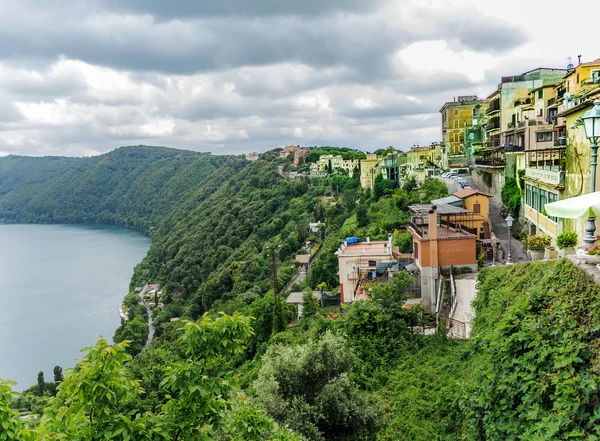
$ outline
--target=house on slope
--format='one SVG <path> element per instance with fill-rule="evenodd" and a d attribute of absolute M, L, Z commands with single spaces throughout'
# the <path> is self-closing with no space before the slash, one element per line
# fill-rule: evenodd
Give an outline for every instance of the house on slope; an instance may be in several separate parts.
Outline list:
<path fill-rule="evenodd" d="M 414 263 L 412 271 L 420 280 L 421 303 L 426 312 L 432 313 L 436 311 L 441 280 L 440 271 L 452 267 L 462 268 L 467 267 L 475 273 L 478 269 L 476 251 L 477 238 L 473 228 L 468 227 L 469 224 L 473 225 L 477 220 L 474 215 L 464 208 L 446 204 L 438 205 L 414 205 L 409 207 L 413 213 L 411 220 L 407 227 L 413 238 L 413 255 Z"/>
<path fill-rule="evenodd" d="M 368 238 L 361 242 L 356 238 L 347 238 L 336 252 L 339 268 L 338 274 L 340 283 L 340 295 L 342 303 L 350 303 L 356 300 L 367 299 L 369 295 L 361 288 L 364 282 L 373 280 L 386 281 L 401 269 L 399 263 L 400 256 L 399 251 L 392 243 L 392 237 L 390 233 L 387 241 L 372 241 Z"/>

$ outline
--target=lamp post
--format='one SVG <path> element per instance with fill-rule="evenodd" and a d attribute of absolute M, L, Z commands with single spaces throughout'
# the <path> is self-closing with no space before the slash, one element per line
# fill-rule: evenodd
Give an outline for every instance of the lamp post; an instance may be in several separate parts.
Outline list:
<path fill-rule="evenodd" d="M 508 247 L 507 254 L 506 265 L 512 265 L 513 263 L 511 257 L 511 228 L 514 220 L 510 214 L 509 214 L 505 220 L 508 228 Z"/>
<path fill-rule="evenodd" d="M 598 150 L 598 142 L 600 139 L 600 100 L 596 100 L 594 103 L 594 107 L 585 112 L 582 118 L 586 136 L 591 143 L 590 180 L 590 193 L 596 192 L 596 174 Z M 595 240 L 595 217 L 591 216 L 587 219 L 585 228 L 586 234 L 583 241 L 587 244 L 592 244 Z"/>

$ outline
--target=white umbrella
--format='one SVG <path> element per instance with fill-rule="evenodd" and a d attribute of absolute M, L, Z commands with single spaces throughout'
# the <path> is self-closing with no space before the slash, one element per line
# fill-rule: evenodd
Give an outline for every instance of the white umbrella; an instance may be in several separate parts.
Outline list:
<path fill-rule="evenodd" d="M 550 216 L 575 219 L 584 216 L 593 217 L 600 216 L 600 192 L 595 192 L 580 196 L 545 204 L 544 208 Z"/>
<path fill-rule="evenodd" d="M 587 234 L 584 238 L 584 242 L 590 244 L 595 241 L 595 218 L 600 215 L 600 192 L 595 192 L 580 196 L 545 204 L 544 207 L 549 216 L 574 219 L 586 216 L 588 217 L 585 229 Z"/>

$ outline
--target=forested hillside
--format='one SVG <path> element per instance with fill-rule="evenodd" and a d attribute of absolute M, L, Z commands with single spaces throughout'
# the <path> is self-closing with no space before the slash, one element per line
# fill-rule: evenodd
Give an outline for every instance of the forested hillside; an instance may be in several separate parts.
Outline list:
<path fill-rule="evenodd" d="M 414 180 L 406 179 L 401 188 L 379 179 L 373 192 L 360 190 L 357 179 L 338 172 L 318 180 L 288 180 L 277 174 L 278 152 L 268 152 L 252 164 L 239 157 L 221 157 L 159 148 L 129 147 L 92 159 L 7 157 L 0 159 L 0 214 L 5 221 L 104 221 L 138 228 L 149 233 L 154 241 L 147 257 L 137 266 L 131 286 L 160 281 L 166 293 L 164 307 L 153 313 L 158 335 L 148 350 L 140 352 L 147 330 L 137 295 L 126 296 L 131 318 L 117 331 L 115 341 L 130 340 L 132 344 L 97 342 L 75 369 L 49 383 L 40 382 L 15 399 L 8 385 L 0 380 L 0 440 L 167 440 L 356 440 L 467 441 L 600 439 L 599 363 L 600 287 L 567 260 L 482 269 L 471 340 L 448 340 L 442 329 L 437 335 L 423 335 L 418 331 L 429 319 L 420 308 L 403 308 L 404 292 L 412 280 L 403 272 L 389 282 L 371 286 L 373 299 L 337 309 L 334 320 L 312 295 L 312 288 L 337 285 L 335 250 L 344 236 L 383 238 L 392 233 L 398 246 L 408 245 L 402 228 L 408 219 L 407 206 L 446 195 L 444 183 L 428 179 L 417 189 Z M 296 288 L 305 290 L 303 315 L 296 321 L 293 309 L 280 304 L 273 292 L 267 245 L 277 245 L 280 285 L 291 276 L 293 254 L 301 252 L 306 238 L 322 248 L 306 280 Z M 328 225 L 317 235 L 308 234 L 308 222 L 318 220 Z M 19 412 L 30 414 L 31 419 L 18 418 Z"/>

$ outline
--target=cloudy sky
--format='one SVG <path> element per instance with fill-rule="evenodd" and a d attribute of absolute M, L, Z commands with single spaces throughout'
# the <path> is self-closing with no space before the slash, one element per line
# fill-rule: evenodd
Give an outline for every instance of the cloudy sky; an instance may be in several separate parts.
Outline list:
<path fill-rule="evenodd" d="M 220 153 L 259 152 L 288 144 L 345 146 L 368 151 L 391 145 L 401 149 L 440 140 L 440 107 L 455 96 L 476 94 L 484 98 L 496 88 L 501 75 L 515 75 L 536 67 L 566 67 L 569 57 L 589 61 L 600 57 L 597 26 L 585 25 L 585 17 L 600 15 L 598 0 L 581 0 L 571 14 L 563 1 L 517 0 L 115 0 L 0 0 L 0 154 L 89 156 L 104 153 L 122 145 L 149 144 Z"/>

